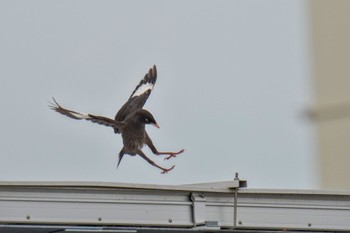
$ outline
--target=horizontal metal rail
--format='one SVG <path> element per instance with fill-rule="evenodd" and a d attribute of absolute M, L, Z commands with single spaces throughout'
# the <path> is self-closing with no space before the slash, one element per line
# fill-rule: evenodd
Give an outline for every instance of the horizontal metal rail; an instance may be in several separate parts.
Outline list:
<path fill-rule="evenodd" d="M 146 227 L 153 229 L 163 229 L 167 228 L 180 229 L 188 231 L 193 230 L 210 229 L 211 231 L 268 230 L 339 231 L 350 231 L 350 193 L 344 192 L 314 191 L 237 189 L 247 183 L 237 180 L 234 181 L 188 185 L 171 186 L 135 184 L 74 182 L 0 182 L 0 225 L 5 228 L 11 227 L 32 227 L 69 226 L 73 231 L 77 231 L 83 226 L 93 229 L 102 230 L 107 228 L 116 232 L 121 229 L 126 229 L 138 232 Z"/>

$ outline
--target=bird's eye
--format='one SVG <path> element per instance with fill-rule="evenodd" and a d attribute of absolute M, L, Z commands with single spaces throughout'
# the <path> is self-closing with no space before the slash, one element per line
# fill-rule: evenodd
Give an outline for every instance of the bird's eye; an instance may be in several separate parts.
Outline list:
<path fill-rule="evenodd" d="M 149 122 L 149 119 L 147 118 L 145 118 L 145 122 Z"/>

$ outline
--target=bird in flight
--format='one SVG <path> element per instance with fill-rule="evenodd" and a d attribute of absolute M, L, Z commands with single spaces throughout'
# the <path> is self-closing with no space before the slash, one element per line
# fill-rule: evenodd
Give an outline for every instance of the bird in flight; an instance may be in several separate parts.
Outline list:
<path fill-rule="evenodd" d="M 145 125 L 152 125 L 158 128 L 160 127 L 151 113 L 143 108 L 144 105 L 153 89 L 157 79 L 157 72 L 155 64 L 139 83 L 125 104 L 120 109 L 117 113 L 114 119 L 102 116 L 90 114 L 85 114 L 77 112 L 64 108 L 53 98 L 54 103 L 50 103 L 49 107 L 53 110 L 57 112 L 73 119 L 80 120 L 82 119 L 113 128 L 116 134 L 121 134 L 123 142 L 123 147 L 119 154 L 117 167 L 119 167 L 121 161 L 124 155 L 127 154 L 133 156 L 138 155 L 154 166 L 162 170 L 162 174 L 166 173 L 173 169 L 175 165 L 169 168 L 165 168 L 160 166 L 146 156 L 142 150 L 143 146 L 147 145 L 155 155 L 169 155 L 164 159 L 167 160 L 183 152 L 183 149 L 177 152 L 163 152 L 157 150 L 145 129 Z"/>

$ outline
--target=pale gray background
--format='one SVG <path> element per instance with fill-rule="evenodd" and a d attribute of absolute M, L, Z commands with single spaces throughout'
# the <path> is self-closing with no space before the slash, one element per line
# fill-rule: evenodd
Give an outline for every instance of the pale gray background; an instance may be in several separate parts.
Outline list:
<path fill-rule="evenodd" d="M 0 126 L 0 180 L 65 180 L 135 182 L 161 184 L 176 184 L 228 180 L 233 179 L 235 172 L 239 172 L 241 177 L 248 180 L 250 187 L 273 188 L 317 188 L 317 178 L 313 126 L 301 119 L 300 114 L 312 101 L 307 5 L 304 1 L 165 1 L 161 0 L 142 1 L 0 1 L 0 80 L 1 121 Z M 151 154 L 148 149 L 143 150 L 154 160 L 165 166 L 177 165 L 168 175 L 161 175 L 159 170 L 151 166 L 139 157 L 126 157 L 116 171 L 117 156 L 122 146 L 120 136 L 113 133 L 112 129 L 82 121 L 76 121 L 55 113 L 46 106 L 52 95 L 64 106 L 74 110 L 113 117 L 117 110 L 127 99 L 138 82 L 154 63 L 158 68 L 158 82 L 145 107 L 152 112 L 161 126 L 160 130 L 148 126 L 148 131 L 158 149 L 175 150 L 186 148 L 185 153 L 170 161 L 166 161 Z"/>

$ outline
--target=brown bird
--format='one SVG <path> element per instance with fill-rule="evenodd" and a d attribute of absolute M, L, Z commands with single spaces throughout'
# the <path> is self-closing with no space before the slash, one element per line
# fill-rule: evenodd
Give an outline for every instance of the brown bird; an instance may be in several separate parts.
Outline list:
<path fill-rule="evenodd" d="M 57 103 L 57 101 L 53 98 L 54 103 L 50 103 L 49 107 L 53 110 L 64 115 L 77 120 L 85 119 L 86 120 L 113 128 L 115 133 L 117 134 L 121 133 L 123 141 L 123 147 L 120 152 L 119 155 L 117 167 L 118 167 L 124 155 L 128 154 L 132 156 L 139 155 L 149 163 L 154 166 L 162 170 L 162 174 L 166 173 L 174 168 L 175 165 L 169 168 L 165 168 L 160 166 L 146 156 L 141 149 L 146 145 L 150 148 L 153 153 L 157 155 L 169 155 L 164 159 L 167 160 L 183 152 L 183 149 L 177 152 L 161 152 L 157 150 L 145 129 L 145 125 L 152 125 L 159 128 L 159 126 L 151 113 L 143 108 L 143 107 L 151 92 L 152 91 L 157 79 L 157 73 L 156 66 L 154 65 L 136 87 L 127 101 L 120 109 L 117 113 L 114 119 L 102 116 L 81 113 L 66 109 Z"/>

